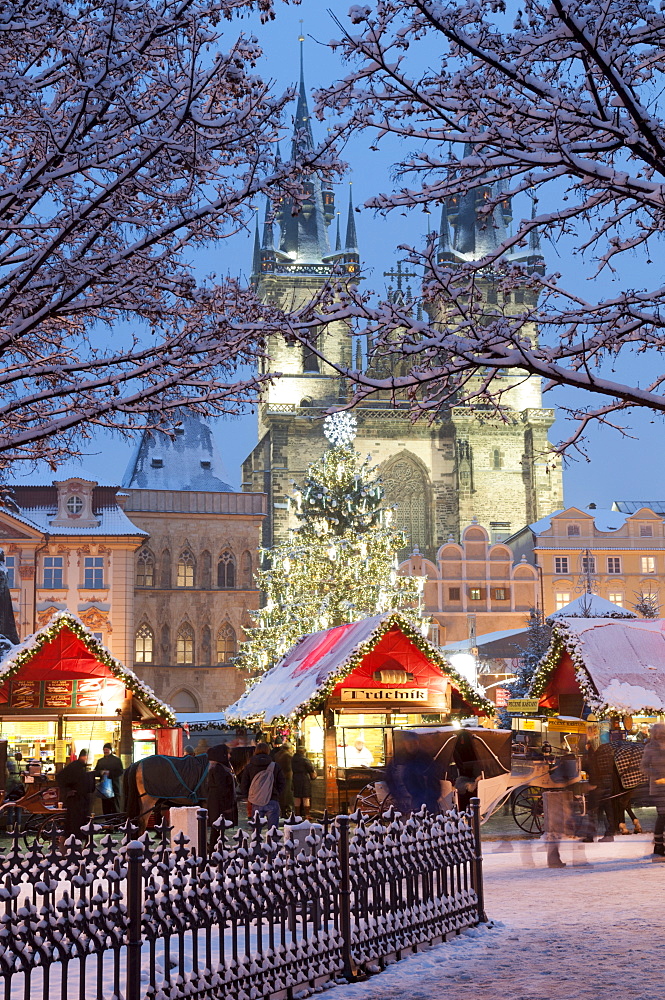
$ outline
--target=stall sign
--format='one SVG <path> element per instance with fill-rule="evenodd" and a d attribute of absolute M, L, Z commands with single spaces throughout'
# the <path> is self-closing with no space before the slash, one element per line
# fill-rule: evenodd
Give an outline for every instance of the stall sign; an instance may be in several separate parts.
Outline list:
<path fill-rule="evenodd" d="M 73 699 L 73 680 L 52 680 L 44 682 L 43 708 L 68 708 L 72 707 Z"/>
<path fill-rule="evenodd" d="M 574 721 L 552 718 L 547 721 L 548 730 L 552 732 L 562 732 L 580 734 L 586 734 L 587 728 L 587 723 L 583 721 Z"/>
<path fill-rule="evenodd" d="M 94 678 L 86 678 L 77 681 L 76 690 L 76 707 L 91 707 L 96 708 L 103 699 L 104 683 L 104 679 Z"/>
<path fill-rule="evenodd" d="M 505 707 L 509 704 L 510 698 L 510 693 L 508 689 L 500 687 L 495 688 L 496 707 Z"/>
<path fill-rule="evenodd" d="M 428 689 L 407 688 L 399 689 L 381 689 L 377 688 L 361 689 L 341 688 L 341 700 L 346 702 L 393 701 L 426 702 L 429 696 Z"/>
<path fill-rule="evenodd" d="M 506 706 L 505 706 L 509 712 L 514 712 L 538 714 L 539 710 L 539 698 L 526 698 L 524 699 L 509 699 Z"/>
<path fill-rule="evenodd" d="M 25 709 L 38 708 L 40 704 L 40 681 L 15 680 L 11 682 L 11 695 L 10 704 L 12 708 L 18 708 Z"/>
<path fill-rule="evenodd" d="M 542 724 L 541 720 L 523 719 L 513 719 L 513 728 L 518 731 L 533 731 L 542 732 Z"/>

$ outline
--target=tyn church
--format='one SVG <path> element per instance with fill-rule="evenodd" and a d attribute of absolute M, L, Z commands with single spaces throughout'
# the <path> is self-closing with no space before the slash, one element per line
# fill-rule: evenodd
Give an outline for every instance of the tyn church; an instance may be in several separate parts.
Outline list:
<path fill-rule="evenodd" d="M 492 542 L 502 540 L 521 527 L 563 507 L 560 465 L 548 462 L 548 431 L 554 420 L 554 410 L 542 407 L 540 379 L 519 377 L 510 391 L 511 414 L 508 420 L 486 419 L 464 406 L 450 408 L 431 425 L 425 420 L 412 424 L 407 408 L 393 408 L 388 401 L 373 400 L 354 411 L 358 421 L 357 450 L 371 456 L 381 473 L 388 500 L 396 505 L 395 522 L 408 533 L 408 552 L 416 548 L 430 559 L 450 537 L 457 542 L 474 517 L 487 528 Z M 284 374 L 266 391 L 258 412 L 258 443 L 243 464 L 243 489 L 267 493 L 268 515 L 264 523 L 264 546 L 282 541 L 295 522 L 287 504 L 293 482 L 301 482 L 308 466 L 329 447 L 323 435 L 322 418 L 328 407 L 347 398 L 347 386 L 332 369 L 326 369 L 311 350 L 276 339 L 268 346 L 274 368 Z M 338 221 L 335 248 L 331 247 L 328 230 L 335 216 L 334 192 L 315 175 L 307 181 L 308 198 L 297 216 L 286 199 L 273 212 L 268 205 L 262 236 L 256 233 L 252 277 L 261 298 L 286 310 L 298 308 L 318 291 L 334 266 L 353 278 L 360 275 L 360 261 L 351 196 L 343 246 Z M 501 242 L 510 221 L 510 200 L 500 202 L 489 225 L 478 209 L 489 192 L 480 187 L 443 207 L 439 240 L 439 259 L 454 262 L 479 258 Z M 325 357 L 349 367 L 353 365 L 353 341 L 345 324 L 328 327 L 319 340 Z M 314 147 L 306 91 L 301 71 L 294 140 Z M 516 259 L 532 268 L 544 265 L 534 240 L 527 253 Z M 515 290 L 503 308 L 518 308 L 530 292 Z M 489 304 L 499 296 L 489 276 L 483 294 Z M 276 242 L 273 221 L 280 232 Z"/>

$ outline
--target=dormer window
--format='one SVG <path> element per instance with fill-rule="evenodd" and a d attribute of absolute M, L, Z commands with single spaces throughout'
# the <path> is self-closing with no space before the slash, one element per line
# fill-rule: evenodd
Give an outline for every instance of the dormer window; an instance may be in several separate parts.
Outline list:
<path fill-rule="evenodd" d="M 151 461 L 151 467 L 157 469 L 163 468 L 163 459 L 159 458 L 153 458 Z"/>
<path fill-rule="evenodd" d="M 567 535 L 570 537 L 576 536 L 580 536 L 580 524 L 568 524 L 567 529 Z"/>
<path fill-rule="evenodd" d="M 205 470 L 210 470 L 211 468 L 211 462 L 209 461 L 201 461 L 200 464 L 201 468 Z"/>
<path fill-rule="evenodd" d="M 67 500 L 66 505 L 68 513 L 72 515 L 79 515 L 83 509 L 84 505 L 83 499 L 78 495 L 72 495 Z"/>

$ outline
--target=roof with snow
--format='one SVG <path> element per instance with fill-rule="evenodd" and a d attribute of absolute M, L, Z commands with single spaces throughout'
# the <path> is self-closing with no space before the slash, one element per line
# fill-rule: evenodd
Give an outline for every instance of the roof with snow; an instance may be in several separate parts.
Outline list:
<path fill-rule="evenodd" d="M 515 629 L 499 630 L 481 635 L 477 635 L 475 639 L 466 638 L 451 642 L 442 647 L 442 652 L 446 654 L 471 650 L 476 647 L 481 655 L 502 655 L 515 656 L 515 646 L 522 648 L 523 643 L 518 640 L 528 637 L 528 628 L 522 627 Z M 501 649 L 510 650 L 504 653 L 497 652 Z"/>
<path fill-rule="evenodd" d="M 561 609 L 552 613 L 546 620 L 549 623 L 560 618 L 599 618 L 634 619 L 638 617 L 636 613 L 611 602 L 595 594 L 589 593 L 584 593 Z"/>
<path fill-rule="evenodd" d="M 665 500 L 652 500 L 646 501 L 624 500 L 618 500 L 613 502 L 612 510 L 629 514 L 633 514 L 643 508 L 648 508 L 660 516 L 665 516 Z"/>
<path fill-rule="evenodd" d="M 454 670 L 443 656 L 398 612 L 390 611 L 354 622 L 303 636 L 278 664 L 262 676 L 236 703 L 224 711 L 229 722 L 262 718 L 268 724 L 277 719 L 299 717 L 321 708 L 326 696 L 357 667 L 362 659 L 372 653 L 384 637 L 391 632 L 406 639 L 412 654 L 423 657 L 447 678 L 465 701 L 479 711 L 492 715 L 494 707 Z"/>
<path fill-rule="evenodd" d="M 568 511 L 579 510 L 580 514 L 588 515 L 594 522 L 597 531 L 606 532 L 616 531 L 624 525 L 628 514 L 617 510 L 604 510 L 600 509 L 582 510 L 575 508 L 563 508 L 528 525 L 533 534 L 538 535 L 550 530 L 552 526 L 552 520 L 555 516 L 560 515 Z M 636 511 L 642 508 L 637 506 Z M 649 506 L 645 504 L 640 506 Z"/>
<path fill-rule="evenodd" d="M 550 648 L 539 665 L 532 682 L 531 695 L 543 698 L 567 652 L 572 662 L 576 681 L 592 710 L 600 714 L 651 714 L 665 711 L 665 619 L 655 619 L 565 618 L 554 621 Z"/>
<path fill-rule="evenodd" d="M 51 486 L 55 483 L 74 478 L 105 487 L 116 487 L 120 485 L 118 479 L 113 475 L 100 475 L 87 468 L 79 461 L 73 459 L 52 470 L 44 463 L 39 463 L 35 469 L 29 466 L 22 468 L 20 462 L 12 466 L 12 483 L 28 486 Z"/>
<path fill-rule="evenodd" d="M 222 460 L 209 425 L 195 415 L 185 413 L 172 438 L 161 431 L 145 431 L 123 477 L 123 488 L 196 492 L 236 492 L 222 478 L 225 474 Z"/>
<path fill-rule="evenodd" d="M 174 725 L 176 720 L 174 712 L 170 706 L 157 697 L 154 691 L 131 670 L 113 656 L 109 650 L 99 641 L 80 619 L 69 611 L 65 610 L 56 613 L 49 622 L 19 644 L 12 647 L 0 663 L 0 687 L 21 671 L 22 678 L 36 680 L 70 678 L 102 678 L 109 674 L 124 685 L 138 700 L 138 706 L 143 716 L 152 717 L 168 725 Z"/>

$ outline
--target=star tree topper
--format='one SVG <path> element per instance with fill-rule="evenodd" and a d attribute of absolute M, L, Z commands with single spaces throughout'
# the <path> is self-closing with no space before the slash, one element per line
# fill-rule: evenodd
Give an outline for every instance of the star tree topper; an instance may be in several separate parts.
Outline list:
<path fill-rule="evenodd" d="M 347 447 L 351 445 L 356 436 L 357 430 L 357 421 L 354 415 L 346 412 L 339 412 L 326 417 L 324 421 L 324 434 L 327 439 L 333 446 L 340 447 Z"/>

